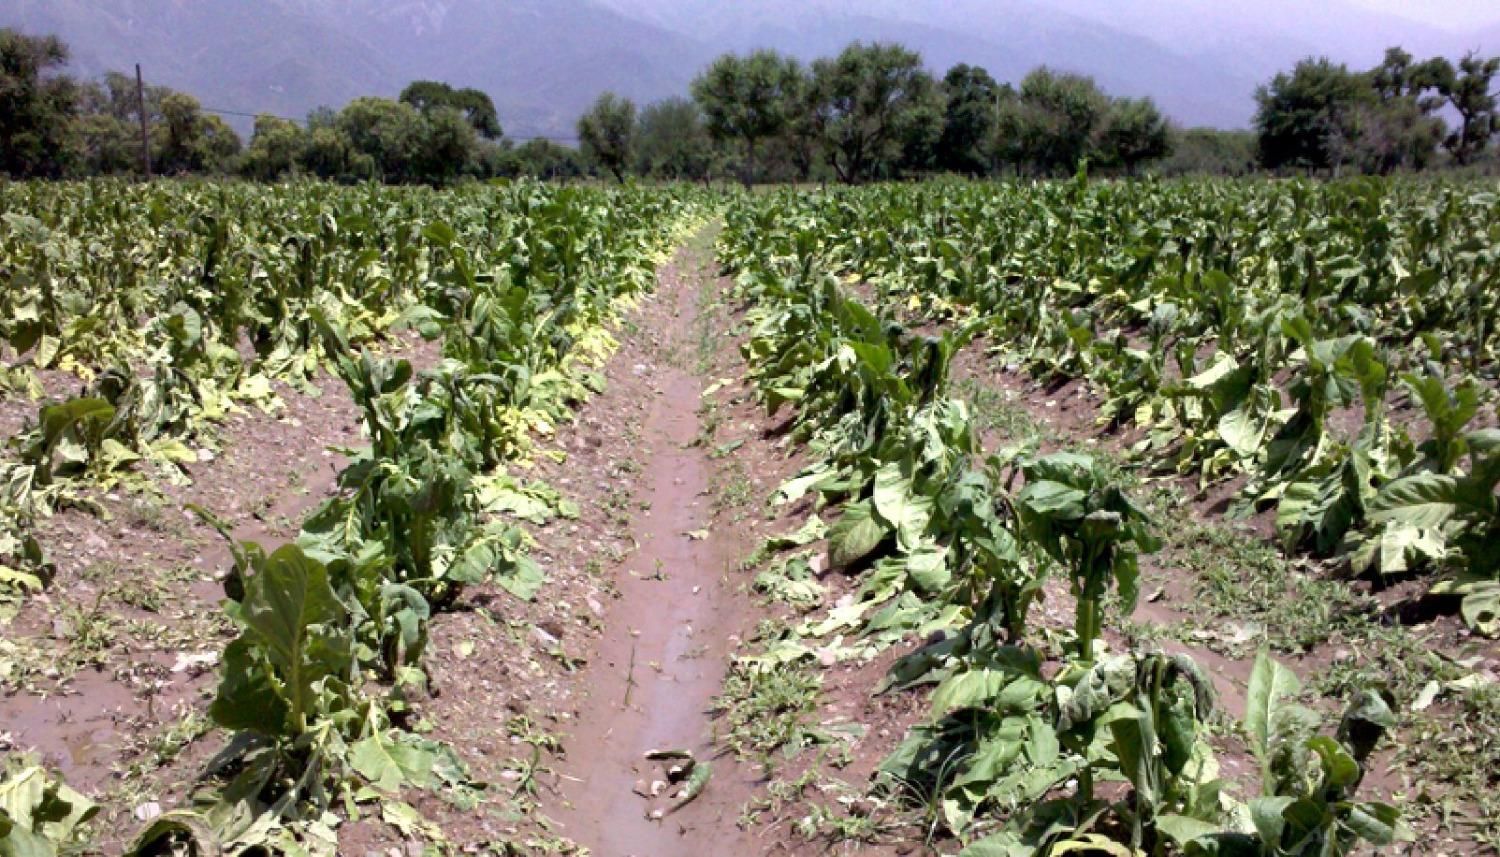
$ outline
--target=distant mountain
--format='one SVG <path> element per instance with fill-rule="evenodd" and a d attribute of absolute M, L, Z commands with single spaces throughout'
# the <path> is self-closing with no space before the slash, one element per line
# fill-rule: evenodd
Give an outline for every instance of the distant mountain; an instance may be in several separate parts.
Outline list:
<path fill-rule="evenodd" d="M 339 106 L 360 94 L 394 95 L 411 79 L 432 78 L 486 90 L 494 99 L 508 135 L 572 135 L 574 119 L 598 93 L 608 88 L 642 102 L 686 92 L 688 81 L 714 56 L 724 51 L 772 46 L 806 60 L 833 53 L 853 39 L 899 41 L 921 52 L 936 73 L 959 61 L 982 64 L 999 79 L 1014 81 L 1039 64 L 1091 74 L 1112 94 L 1151 95 L 1181 124 L 1238 127 L 1249 123 L 1255 86 L 1304 55 L 1321 54 L 1362 67 L 1375 63 L 1388 44 L 1401 44 L 1420 56 L 1478 48 L 1500 52 L 1500 23 L 1474 32 L 1455 32 L 1342 0 L 1263 0 L 1252 5 L 1228 0 L 587 0 L 7 0 L 0 4 L 0 25 L 59 34 L 73 47 L 75 72 L 92 75 L 141 63 L 149 80 L 190 91 L 211 108 L 299 117 L 317 105 Z M 248 130 L 250 119 L 230 117 L 238 129 Z"/>

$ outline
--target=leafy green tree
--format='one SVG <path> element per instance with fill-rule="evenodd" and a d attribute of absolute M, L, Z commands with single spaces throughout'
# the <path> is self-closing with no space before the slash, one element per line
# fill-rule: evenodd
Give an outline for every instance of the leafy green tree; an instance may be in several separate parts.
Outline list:
<path fill-rule="evenodd" d="M 584 154 L 592 161 L 611 173 L 619 181 L 623 182 L 626 168 L 631 162 L 634 144 L 636 116 L 636 108 L 633 102 L 612 92 L 604 92 L 578 120 L 577 130 Z"/>
<path fill-rule="evenodd" d="M 856 41 L 835 58 L 818 60 L 813 66 L 814 119 L 828 162 L 842 182 L 853 183 L 894 173 L 899 164 L 920 161 L 936 142 L 942 130 L 942 97 L 932 76 L 924 69 L 920 55 L 897 44 L 877 43 L 866 45 Z"/>
<path fill-rule="evenodd" d="M 137 173 L 141 167 L 138 111 L 134 79 L 117 72 L 108 72 L 101 82 L 88 82 L 80 85 L 76 133 L 81 170 L 85 175 Z M 154 124 L 160 122 L 160 102 L 165 93 L 158 87 L 147 87 L 144 94 L 148 116 Z"/>
<path fill-rule="evenodd" d="M 708 131 L 718 141 L 734 141 L 743 146 L 742 180 L 747 186 L 755 179 L 757 147 L 763 142 L 786 132 L 808 83 L 803 70 L 795 59 L 770 50 L 760 50 L 743 57 L 729 54 L 719 57 L 691 83 L 691 91 L 706 120 Z"/>
<path fill-rule="evenodd" d="M 705 178 L 712 168 L 715 156 L 714 143 L 707 130 L 697 104 L 685 98 L 670 98 L 649 105 L 641 111 L 637 124 L 636 137 L 635 169 L 640 174 L 676 180 L 697 180 Z"/>
<path fill-rule="evenodd" d="M 1459 126 L 1444 139 L 1443 144 L 1459 164 L 1466 165 L 1473 162 L 1486 148 L 1491 138 L 1500 132 L 1500 115 L 1497 111 L 1497 96 L 1492 90 L 1494 79 L 1500 72 L 1500 56 L 1483 59 L 1471 51 L 1454 68 L 1444 60 L 1438 62 L 1433 73 L 1436 88 L 1460 118 Z"/>
<path fill-rule="evenodd" d="M 366 155 L 357 155 L 348 134 L 336 124 L 315 124 L 310 116 L 306 144 L 299 158 L 299 164 L 304 171 L 320 178 L 330 180 L 347 180 L 353 178 L 369 178 L 374 168 L 373 160 Z"/>
<path fill-rule="evenodd" d="M 346 165 L 353 175 L 400 183 L 415 180 L 420 147 L 423 143 L 423 126 L 421 114 L 412 105 L 375 97 L 361 97 L 350 102 L 338 115 L 337 128 L 347 137 L 350 154 Z"/>
<path fill-rule="evenodd" d="M 1003 130 L 1019 133 L 1021 140 L 1019 148 L 1036 169 L 1044 173 L 1069 173 L 1077 169 L 1081 161 L 1093 153 L 1095 137 L 1109 110 L 1109 100 L 1092 78 L 1076 74 L 1055 72 L 1045 66 L 1033 70 L 1023 79 L 1019 91 L 1020 108 L 1007 117 Z"/>
<path fill-rule="evenodd" d="M 1099 135 L 1098 148 L 1105 163 L 1122 165 L 1127 175 L 1133 175 L 1140 164 L 1162 158 L 1171 153 L 1172 142 L 1167 122 L 1150 98 L 1119 98 L 1112 102 L 1104 119 Z"/>
<path fill-rule="evenodd" d="M 1218 175 L 1241 176 L 1253 173 L 1257 165 L 1256 136 L 1253 132 L 1207 128 L 1191 128 L 1175 132 L 1171 153 L 1152 169 L 1160 174 L 1170 176 L 1193 175 Z"/>
<path fill-rule="evenodd" d="M 469 119 L 457 109 L 450 107 L 434 107 L 422 117 L 420 138 L 414 167 L 416 180 L 438 185 L 449 184 L 470 170 L 477 161 L 479 136 Z"/>
<path fill-rule="evenodd" d="M 1259 160 L 1264 167 L 1334 168 L 1350 158 L 1357 131 L 1355 120 L 1356 107 L 1372 104 L 1375 92 L 1365 78 L 1325 58 L 1300 61 L 1291 72 L 1279 74 L 1256 92 L 1257 108 L 1254 125 L 1258 133 Z"/>
<path fill-rule="evenodd" d="M 275 116 L 263 114 L 256 117 L 252 136 L 241 165 L 241 170 L 246 176 L 263 181 L 273 181 L 295 172 L 307 146 L 307 134 L 295 122 Z"/>
<path fill-rule="evenodd" d="M 1356 131 L 1355 160 L 1362 171 L 1385 173 L 1401 167 L 1422 168 L 1430 162 L 1445 133 L 1444 124 L 1434 113 L 1443 106 L 1444 98 L 1435 92 L 1447 63 L 1440 59 L 1415 64 L 1412 55 L 1397 46 L 1387 50 L 1381 64 L 1366 75 L 1375 95 L 1374 102 L 1361 102 L 1353 108 L 1351 116 Z"/>
<path fill-rule="evenodd" d="M 155 128 L 152 142 L 154 163 L 162 173 L 223 171 L 229 167 L 229 162 L 241 150 L 241 142 L 233 130 L 220 118 L 203 112 L 197 99 L 184 93 L 172 92 L 161 100 L 161 122 Z"/>
<path fill-rule="evenodd" d="M 472 88 L 457 89 L 444 82 L 425 80 L 411 82 L 400 94 L 399 100 L 411 105 L 426 115 L 437 108 L 450 108 L 460 111 L 478 134 L 483 138 L 493 140 L 502 137 L 502 130 L 496 109 L 491 98 L 485 92 Z"/>
<path fill-rule="evenodd" d="M 987 71 L 981 67 L 959 64 L 949 70 L 941 83 L 945 101 L 943 129 L 937 144 L 937 166 L 941 169 L 972 175 L 985 174 L 993 169 L 994 149 L 992 142 L 998 129 L 1000 87 Z"/>
<path fill-rule="evenodd" d="M 822 156 L 822 143 L 816 118 L 815 94 L 809 78 L 803 75 L 801 84 L 790 94 L 788 120 L 782 132 L 777 138 L 786 161 L 791 165 L 798 180 L 809 181 Z"/>
<path fill-rule="evenodd" d="M 997 94 L 996 105 L 996 124 L 992 142 L 992 156 L 998 168 L 1008 165 L 1019 175 L 1023 167 L 1029 164 L 1033 152 L 1036 148 L 1036 130 L 1041 123 L 1034 117 L 1034 109 L 1022 101 L 1018 92 L 1009 84 L 1003 84 Z"/>
<path fill-rule="evenodd" d="M 31 37 L 9 28 L 0 30 L 0 172 L 15 177 L 59 177 L 65 169 L 73 142 L 72 134 L 78 94 L 77 86 L 71 78 L 53 72 L 67 63 L 68 49 L 56 36 Z"/>
<path fill-rule="evenodd" d="M 547 180 L 578 178 L 588 173 L 582 153 L 576 149 L 560 145 L 549 140 L 538 138 L 530 140 L 519 146 L 507 151 L 499 174 L 510 176 L 522 175 Z"/>

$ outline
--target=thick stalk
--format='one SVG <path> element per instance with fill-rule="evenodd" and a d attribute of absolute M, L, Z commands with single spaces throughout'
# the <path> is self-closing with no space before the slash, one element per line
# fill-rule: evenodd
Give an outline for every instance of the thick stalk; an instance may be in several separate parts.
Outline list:
<path fill-rule="evenodd" d="M 1098 637 L 1101 625 L 1101 600 L 1090 594 L 1090 586 L 1078 600 L 1075 622 L 1075 629 L 1080 659 L 1085 662 L 1093 662 L 1093 643 Z"/>

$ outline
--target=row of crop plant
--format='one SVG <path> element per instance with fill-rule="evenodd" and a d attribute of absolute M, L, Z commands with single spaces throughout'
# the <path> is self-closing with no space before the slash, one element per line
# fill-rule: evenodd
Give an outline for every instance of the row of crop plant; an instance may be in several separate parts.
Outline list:
<path fill-rule="evenodd" d="M 417 812 L 399 798 L 402 788 L 442 789 L 450 800 L 477 802 L 482 795 L 455 750 L 409 730 L 412 694 L 424 686 L 423 659 L 431 616 L 455 603 L 466 586 L 492 581 L 525 598 L 543 583 L 544 571 L 525 556 L 525 536 L 499 513 L 551 493 L 506 471 L 530 454 L 534 435 L 553 433 L 598 382 L 594 369 L 614 348 L 607 326 L 627 304 L 652 286 L 655 264 L 706 211 L 701 191 L 552 189 L 530 184 L 439 193 L 416 189 L 153 187 L 83 185 L 26 190 L 103 199 L 147 195 L 151 225 L 168 229 L 164 199 L 207 208 L 149 268 L 181 274 L 166 283 L 140 277 L 144 297 L 118 296 L 88 286 L 86 276 L 139 277 L 121 269 L 145 264 L 121 238 L 115 267 L 78 259 L 76 276 L 43 278 L 58 268 L 30 262 L 43 304 L 64 285 L 123 317 L 140 314 L 152 330 L 184 331 L 209 362 L 191 363 L 170 336 L 108 346 L 93 341 L 104 329 L 82 326 L 92 311 L 75 301 L 32 341 L 11 339 L 15 351 L 101 379 L 84 360 L 105 356 L 129 366 L 117 395 L 96 385 L 68 402 L 44 406 L 37 425 L 21 437 L 12 472 L 81 497 L 149 456 L 151 440 L 136 432 L 130 409 L 163 373 L 180 378 L 188 393 L 209 383 L 227 392 L 272 366 L 299 366 L 302 381 L 329 363 L 361 410 L 370 446 L 354 455 L 339 476 L 339 492 L 312 512 L 295 541 L 272 549 L 233 540 L 226 525 L 200 509 L 230 540 L 235 564 L 225 581 L 226 609 L 240 631 L 226 649 L 210 717 L 230 735 L 189 807 L 156 817 L 134 840 L 133 854 L 186 846 L 196 853 L 336 853 L 338 819 L 371 813 L 409 825 Z M 76 839 L 89 812 L 87 800 L 33 765 L 5 780 L 0 845 L 46 855 Z M 405 359 L 376 357 L 360 346 L 401 324 L 442 340 L 442 362 L 420 373 Z M 172 443 L 195 437 L 185 429 L 213 416 L 189 405 L 186 421 L 162 432 Z M 137 345 L 164 342 L 158 372 L 141 373 Z M 247 340 L 257 356 L 243 358 L 235 346 Z"/>

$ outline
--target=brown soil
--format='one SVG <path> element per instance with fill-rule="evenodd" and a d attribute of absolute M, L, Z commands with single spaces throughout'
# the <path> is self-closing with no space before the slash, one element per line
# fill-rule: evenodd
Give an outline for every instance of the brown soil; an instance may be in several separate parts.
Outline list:
<path fill-rule="evenodd" d="M 582 678 L 581 710 L 566 743 L 568 759 L 558 767 L 562 802 L 554 814 L 563 833 L 601 857 L 701 855 L 709 842 L 719 853 L 743 853 L 751 843 L 733 823 L 751 790 L 753 774 L 727 757 L 713 759 L 710 783 L 696 800 L 674 811 L 669 789 L 653 800 L 638 795 L 662 776 L 661 765 L 643 758 L 652 749 L 684 748 L 704 764 L 714 755 L 710 714 L 722 684 L 726 659 L 750 618 L 749 603 L 731 573 L 750 545 L 712 513 L 710 452 L 693 443 L 700 433 L 699 406 L 708 379 L 669 363 L 652 365 L 647 375 L 653 395 L 641 428 L 642 471 L 633 477 L 639 506 L 630 528 L 640 547 L 617 573 L 618 598 L 609 608 L 607 628 Z M 681 257 L 659 276 L 657 295 L 638 323 L 653 329 L 667 352 L 686 350 L 698 281 L 684 268 L 692 261 Z"/>
<path fill-rule="evenodd" d="M 132 808 L 155 800 L 168 809 L 182 790 L 176 788 L 218 745 L 219 739 L 203 733 L 205 709 L 217 679 L 217 656 L 233 633 L 220 608 L 219 574 L 231 563 L 226 543 L 185 507 L 199 504 L 231 524 L 237 537 L 274 546 L 293 537 L 305 514 L 331 491 L 341 458 L 327 448 L 360 444 L 357 414 L 337 378 L 323 377 L 316 397 L 277 385 L 285 407 L 272 415 L 255 410 L 231 415 L 216 431 L 218 452 L 187 468 L 191 484 L 177 486 L 157 477 L 149 491 L 116 490 L 93 498 L 105 514 L 66 508 L 38 525 L 38 537 L 58 572 L 47 591 L 26 601 L 4 634 L 19 649 L 16 668 L 0 682 L 0 723 L 5 723 L 3 739 L 11 748 L 35 752 L 77 789 L 105 803 L 98 846 L 112 852 L 135 831 Z"/>

